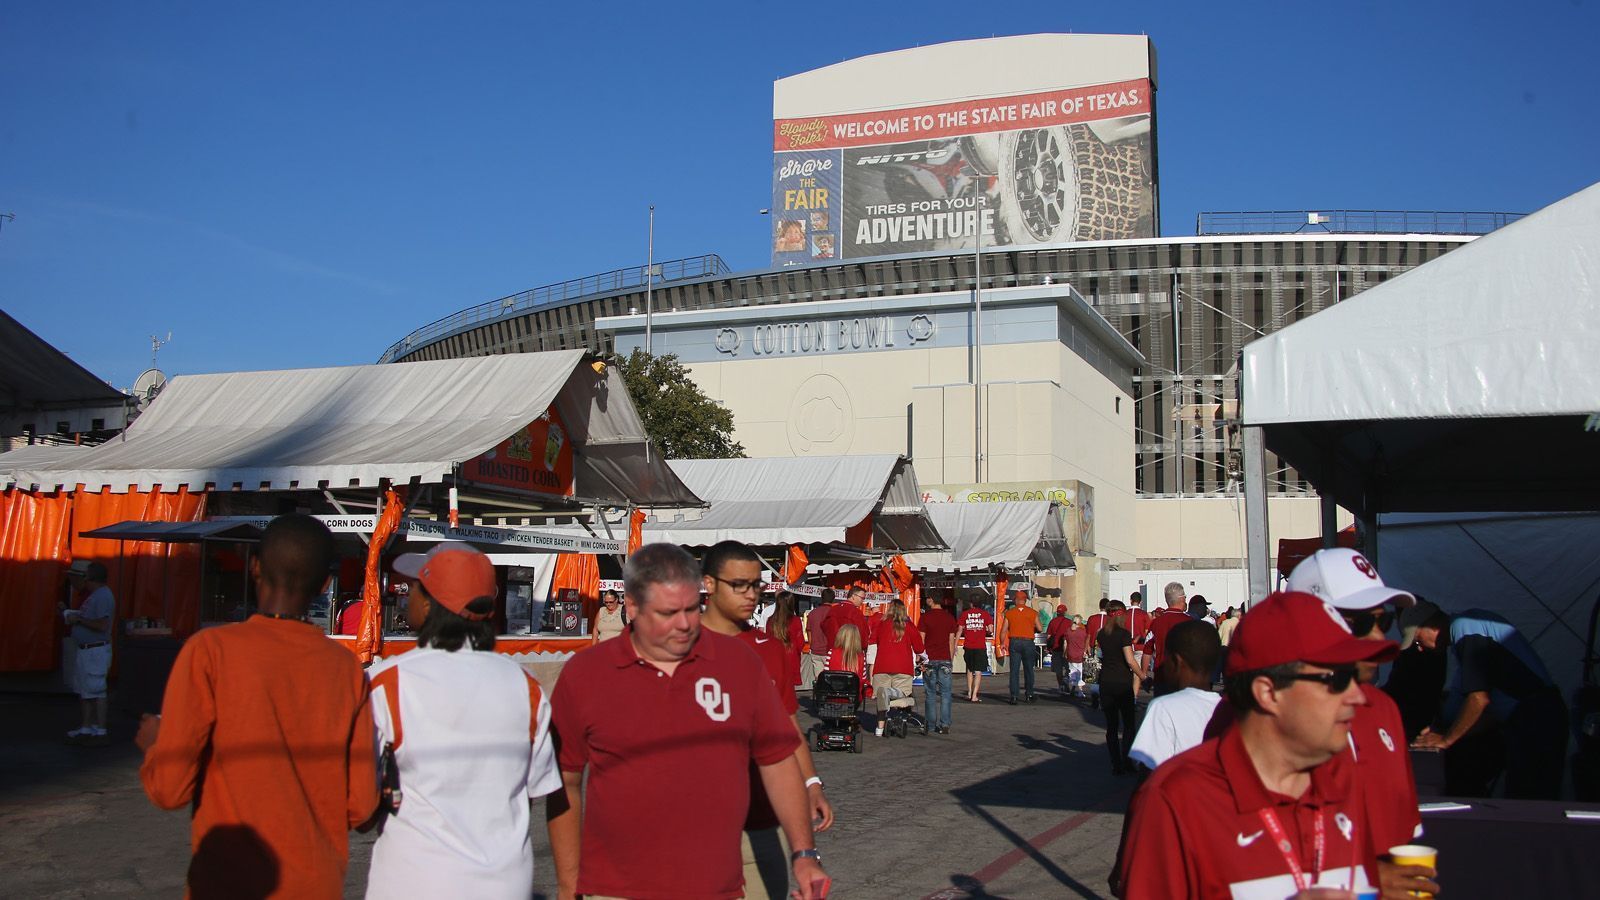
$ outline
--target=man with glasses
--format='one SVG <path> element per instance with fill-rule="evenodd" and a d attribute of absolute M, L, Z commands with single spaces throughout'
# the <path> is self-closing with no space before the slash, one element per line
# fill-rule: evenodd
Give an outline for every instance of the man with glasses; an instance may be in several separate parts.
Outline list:
<path fill-rule="evenodd" d="M 798 724 L 794 672 L 790 670 L 790 656 L 779 642 L 749 623 L 762 589 L 760 558 L 748 545 L 735 541 L 723 541 L 708 549 L 701 563 L 706 600 L 702 621 L 707 630 L 741 639 L 760 657 L 778 690 L 784 712 L 789 715 L 801 740 L 793 755 L 804 778 L 814 829 L 820 832 L 831 826 L 834 816 L 812 758 L 804 729 Z M 779 822 L 764 789 L 758 767 L 751 765 L 751 800 L 742 840 L 745 898 L 787 898 L 789 861 Z"/>
<path fill-rule="evenodd" d="M 1399 649 L 1394 643 L 1363 640 L 1351 634 L 1334 609 L 1308 593 L 1273 594 L 1244 616 L 1234 635 L 1226 670 L 1226 697 L 1238 720 L 1233 728 L 1162 764 L 1134 795 L 1120 853 L 1119 888 L 1128 900 L 1210 896 L 1311 897 L 1315 887 L 1360 891 L 1371 887 L 1378 868 L 1370 814 L 1355 783 L 1357 775 L 1345 754 L 1353 718 L 1367 700 L 1357 681 L 1357 664 L 1391 659 Z"/>
<path fill-rule="evenodd" d="M 1378 849 L 1410 843 L 1423 833 L 1415 783 L 1402 716 L 1394 700 L 1376 686 L 1378 662 L 1362 661 L 1356 667 L 1366 703 L 1358 708 L 1350 729 L 1350 749 L 1362 793 L 1367 799 Z M 1290 572 L 1287 589 L 1313 594 L 1337 610 L 1355 637 L 1388 644 L 1385 634 L 1395 619 L 1389 604 L 1415 602 L 1412 594 L 1385 585 L 1370 560 L 1348 547 L 1318 550 Z M 1380 873 L 1385 890 L 1437 892 L 1432 869 L 1416 866 L 1394 866 L 1383 862 Z"/>

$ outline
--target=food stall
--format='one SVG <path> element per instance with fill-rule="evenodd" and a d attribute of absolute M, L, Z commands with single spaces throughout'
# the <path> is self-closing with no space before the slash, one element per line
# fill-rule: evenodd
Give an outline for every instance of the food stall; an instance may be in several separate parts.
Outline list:
<path fill-rule="evenodd" d="M 705 509 L 674 513 L 670 519 L 659 511 L 643 524 L 643 540 L 676 543 L 693 551 L 728 539 L 744 542 L 763 556 L 771 582 L 793 584 L 803 604 L 826 600 L 820 585 L 802 585 L 807 575 L 837 589 L 859 584 L 890 599 L 896 595 L 884 573 L 894 556 L 916 550 L 940 550 L 946 548 L 922 501 L 912 462 L 902 455 L 882 455 L 670 461 L 672 470 L 690 490 L 708 504 Z M 908 598 L 916 607 L 914 589 Z"/>
<path fill-rule="evenodd" d="M 326 602 L 329 631 L 337 630 L 334 603 L 355 594 L 361 601 L 358 635 L 335 636 L 365 660 L 408 648 L 404 635 L 384 629 L 399 593 L 388 573 L 394 555 L 447 539 L 468 541 L 493 554 L 504 583 L 518 584 L 516 612 L 550 573 L 554 589 L 596 590 L 600 555 L 620 557 L 636 539 L 633 510 L 701 505 L 651 446 L 617 371 L 582 350 L 386 365 L 177 376 L 119 440 L 44 462 L 0 458 L 8 549 L 0 546 L 0 582 L 15 572 L 63 576 L 69 560 L 99 560 L 123 576 L 114 586 L 122 622 L 147 620 L 180 641 L 204 625 L 234 620 L 251 611 L 247 578 L 210 578 L 207 588 L 225 595 L 203 604 L 198 546 L 96 533 L 105 526 L 135 523 L 243 523 L 257 528 L 286 511 L 319 515 L 340 538 L 340 564 Z M 5 596 L 0 616 L 13 630 L 11 645 L 0 645 L 0 670 L 55 668 L 55 654 L 7 650 L 49 640 L 55 629 L 54 597 Z M 584 644 L 582 639 L 536 633 L 531 626 L 505 637 L 506 651 L 563 655 Z M 238 570 L 238 560 L 222 557 L 218 571 Z M 503 602 L 496 621 L 508 622 Z"/>
<path fill-rule="evenodd" d="M 925 588 L 949 590 L 959 604 L 975 599 L 988 609 L 998 626 L 991 646 L 996 660 L 1004 660 L 1007 642 L 1000 626 L 1007 588 L 1018 579 L 1045 574 L 1070 574 L 1075 568 L 1068 538 L 1067 509 L 1057 501 L 1013 501 L 992 503 L 956 502 L 927 504 L 928 515 L 948 544 L 949 550 L 906 554 L 906 563 Z M 954 659 L 955 673 L 965 673 L 964 659 Z"/>

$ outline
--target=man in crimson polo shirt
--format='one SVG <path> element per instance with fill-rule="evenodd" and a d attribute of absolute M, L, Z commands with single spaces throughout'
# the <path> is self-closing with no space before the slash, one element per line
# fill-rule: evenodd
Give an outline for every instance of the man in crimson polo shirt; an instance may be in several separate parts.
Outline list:
<path fill-rule="evenodd" d="M 744 543 L 726 540 L 711 547 L 702 559 L 701 570 L 706 599 L 702 625 L 706 630 L 739 638 L 761 658 L 778 691 L 784 712 L 789 715 L 801 740 L 794 754 L 807 791 L 809 807 L 818 832 L 830 827 L 834 817 L 797 716 L 798 705 L 789 654 L 762 630 L 748 626 L 761 586 L 761 558 Z M 751 802 L 741 841 L 745 897 L 749 900 L 787 899 L 790 862 L 781 835 L 778 818 L 766 796 L 758 765 L 750 764 Z"/>
<path fill-rule="evenodd" d="M 1151 617 L 1148 625 L 1142 634 L 1142 645 L 1147 678 L 1156 679 L 1164 678 L 1162 664 L 1165 658 L 1165 645 L 1167 634 L 1178 624 L 1191 618 L 1187 615 L 1185 590 L 1180 582 L 1171 582 L 1165 586 L 1164 595 L 1166 606 Z M 1166 693 L 1170 685 L 1156 683 L 1156 694 Z"/>
<path fill-rule="evenodd" d="M 1358 663 L 1359 680 L 1367 703 L 1357 709 L 1350 736 L 1350 752 L 1373 825 L 1375 847 L 1380 854 L 1390 847 L 1414 842 L 1423 834 L 1415 781 L 1401 716 L 1397 703 L 1375 684 L 1379 665 L 1373 662 Z M 1413 594 L 1386 586 L 1369 560 L 1348 547 L 1319 550 L 1293 569 L 1287 583 L 1288 589 L 1313 594 L 1336 608 L 1357 637 L 1381 642 L 1394 617 L 1387 607 L 1391 603 L 1415 603 Z M 1436 874 L 1431 867 L 1399 866 L 1380 860 L 1380 877 L 1385 891 L 1438 893 L 1438 885 L 1429 880 Z"/>
<path fill-rule="evenodd" d="M 748 767 L 759 765 L 763 786 L 793 851 L 792 867 L 801 900 L 817 897 L 827 882 L 812 839 L 805 788 L 794 754 L 800 739 L 760 658 L 738 639 L 701 629 L 699 564 L 678 546 L 653 543 L 632 554 L 623 572 L 630 623 L 624 639 L 606 641 L 575 655 L 564 668 L 552 699 L 553 725 L 565 790 L 552 794 L 547 815 L 560 897 L 733 898 L 741 896 L 740 834 L 750 807 Z"/>
<path fill-rule="evenodd" d="M 1352 635 L 1336 611 L 1309 593 L 1280 593 L 1253 607 L 1236 629 L 1226 670 L 1227 699 L 1238 717 L 1235 727 L 1160 765 L 1134 796 L 1119 856 L 1119 895 L 1130 900 L 1186 897 L 1281 898 L 1314 896 L 1311 887 L 1364 890 L 1375 883 L 1377 864 L 1370 817 L 1345 751 L 1356 710 L 1367 701 L 1356 679 L 1356 663 L 1392 658 L 1398 649 L 1394 643 L 1363 640 Z"/>

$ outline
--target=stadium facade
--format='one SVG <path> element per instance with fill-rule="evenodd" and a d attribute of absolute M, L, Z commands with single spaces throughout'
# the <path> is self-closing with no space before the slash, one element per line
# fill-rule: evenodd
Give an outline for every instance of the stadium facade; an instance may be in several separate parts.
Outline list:
<path fill-rule="evenodd" d="M 1202 214 L 1192 236 L 1156 237 L 1154 57 L 1146 39 L 1087 35 L 1039 35 L 964 42 L 853 60 L 775 83 L 772 268 L 732 273 L 716 255 L 659 263 L 652 276 L 641 266 L 539 288 L 462 310 L 414 331 L 387 349 L 380 361 L 391 362 L 582 347 L 609 354 L 645 345 L 645 330 L 662 335 L 658 352 L 679 351 L 701 385 L 732 408 L 739 438 L 764 453 L 782 452 L 785 442 L 757 437 L 773 397 L 719 385 L 789 379 L 797 360 L 779 353 L 735 359 L 714 338 L 721 329 L 755 338 L 759 323 L 790 323 L 797 342 L 839 310 L 885 317 L 883 327 L 909 341 L 917 309 L 949 319 L 940 332 L 953 354 L 914 377 L 903 375 L 907 355 L 879 351 L 880 370 L 851 369 L 865 392 L 877 381 L 914 389 L 978 381 L 992 405 L 1000 402 L 983 370 L 1001 377 L 1003 297 L 1018 310 L 1059 304 L 1062 323 L 1043 326 L 1037 340 L 1066 346 L 1083 366 L 1043 353 L 1036 381 L 1058 380 L 1055 408 L 1064 410 L 1098 392 L 1127 397 L 1126 423 L 1091 427 L 1093 465 L 1060 457 L 1057 464 L 1012 466 L 1005 482 L 1036 484 L 1070 480 L 1095 492 L 1102 553 L 1113 567 L 1212 569 L 1242 565 L 1236 435 L 1238 353 L 1242 346 L 1442 255 L 1515 217 L 1501 214 L 1316 210 Z M 902 422 L 854 421 L 847 442 L 788 441 L 790 453 L 901 452 L 913 457 L 924 483 L 957 481 L 949 448 L 930 451 L 928 432 L 908 401 Z M 1295 471 L 1268 460 L 1274 538 L 1317 534 L 1319 506 Z M 888 147 L 864 143 L 896 122 L 994 122 L 987 130 L 959 129 Z M 1045 80 L 1009 69 L 979 78 L 979 60 L 1052 58 L 1080 60 Z M 1072 118 L 1073 97 L 1104 97 L 1114 90 L 1140 103 L 1115 120 Z M 923 93 L 856 91 L 856 105 L 829 102 L 842 84 L 921 84 Z M 851 146 L 791 149 L 796 134 L 832 134 Z M 978 332 L 962 319 L 980 297 L 996 310 Z M 1025 418 L 989 427 L 987 442 L 1029 426 Z M 1087 420 L 1065 413 L 1051 428 L 1083 433 Z M 1122 182 L 1108 182 L 1102 169 L 1111 156 L 1123 159 Z M 986 348 L 975 373 L 971 344 L 979 333 Z M 969 77 L 909 78 L 915 72 L 965 72 Z M 971 396 L 952 421 L 973 421 Z M 1006 370 L 1005 384 L 1024 384 L 1027 372 Z M 1097 457 L 1104 451 L 1119 457 L 1117 472 Z M 977 81 L 985 97 L 956 96 Z M 988 475 L 973 462 L 960 481 Z M 938 223 L 912 221 L 914 212 L 938 217 Z"/>

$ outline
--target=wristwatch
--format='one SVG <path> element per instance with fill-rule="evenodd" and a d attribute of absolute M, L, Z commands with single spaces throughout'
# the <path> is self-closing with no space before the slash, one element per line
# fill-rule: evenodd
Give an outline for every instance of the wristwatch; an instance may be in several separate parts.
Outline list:
<path fill-rule="evenodd" d="M 795 863 L 804 858 L 809 858 L 821 863 L 821 856 L 817 848 L 807 849 L 794 851 L 791 855 L 791 864 Z"/>

